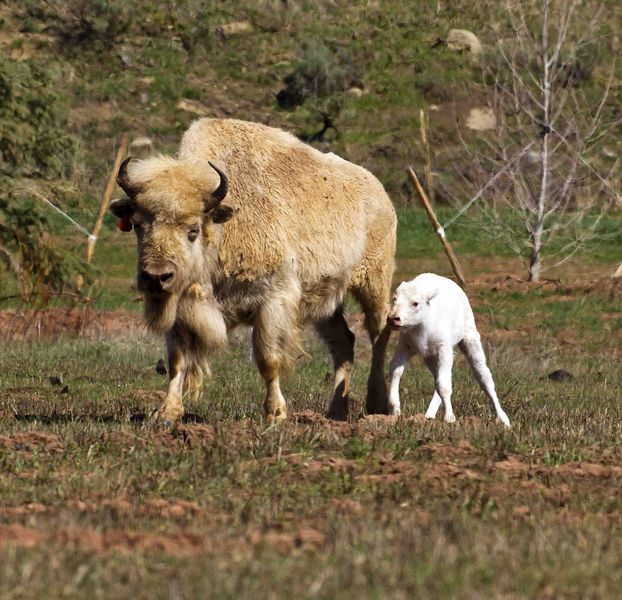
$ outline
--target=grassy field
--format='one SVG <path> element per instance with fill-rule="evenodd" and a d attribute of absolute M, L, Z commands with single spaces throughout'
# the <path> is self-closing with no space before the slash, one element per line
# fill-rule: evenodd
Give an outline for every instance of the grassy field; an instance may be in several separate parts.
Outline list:
<path fill-rule="evenodd" d="M 135 236 L 120 233 L 108 214 L 95 253 L 89 302 L 50 302 L 46 309 L 14 316 L 15 300 L 2 303 L 0 316 L 0 598 L 239 598 L 483 598 L 619 598 L 622 584 L 622 286 L 609 278 L 622 259 L 619 206 L 599 223 L 599 243 L 583 246 L 573 259 L 536 284 L 526 282 L 526 265 L 476 219 L 475 208 L 446 231 L 464 267 L 471 299 L 502 404 L 514 425 L 508 432 L 495 421 L 461 356 L 454 367 L 454 408 L 459 422 L 451 425 L 422 418 L 433 389 L 430 373 L 415 359 L 402 380 L 403 418 L 367 417 L 362 410 L 370 352 L 355 302 L 347 303 L 357 342 L 350 420 L 340 423 L 323 418 L 333 383 L 329 359 L 314 335 L 307 334 L 308 357 L 300 359 L 283 384 L 291 418 L 272 428 L 262 418 L 263 384 L 248 356 L 247 331 L 233 337 L 229 348 L 215 357 L 202 399 L 188 406 L 186 421 L 174 431 L 152 427 L 146 418 L 161 401 L 167 380 L 154 369 L 164 352 L 162 340 L 151 337 L 139 323 L 141 304 L 132 287 Z M 0 160 L 0 226 L 5 190 L 18 181 L 37 186 L 79 222 L 89 227 L 123 132 L 152 139 L 152 152 L 173 152 L 189 123 L 200 115 L 243 118 L 283 127 L 303 137 L 317 133 L 328 110 L 335 126 L 317 146 L 370 168 L 381 179 L 396 204 L 399 220 L 396 283 L 424 271 L 451 274 L 423 211 L 414 207 L 404 167 L 424 165 L 419 140 L 419 109 L 430 106 L 433 165 L 442 184 L 455 172 L 457 120 L 484 101 L 481 73 L 465 55 L 434 44 L 453 27 L 470 28 L 486 43 L 494 37 L 489 15 L 471 0 L 420 3 L 262 0 L 253 2 L 0 0 L 0 77 L 14 74 L 0 86 L 0 121 L 5 163 Z M 33 198 L 25 212 L 45 221 L 45 241 L 82 258 L 86 239 Z M 323 87 L 289 110 L 278 107 L 276 97 L 289 76 L 311 74 Z M 31 130 L 32 111 L 76 143 L 56 148 L 45 135 L 47 156 Z M 608 0 L 601 44 L 620 20 L 620 3 Z M 240 21 L 251 23 L 248 32 L 227 37 L 218 27 Z M 611 116 L 617 118 L 622 62 L 611 90 Z M 16 294 L 15 279 L 1 271 L 2 298 Z M 27 92 L 15 108 L 2 112 L 13 88 Z M 604 81 L 597 68 L 582 85 L 587 94 Z M 442 224 L 457 210 L 448 202 L 437 205 Z M 45 73 L 44 95 L 38 96 L 39 77 L 30 91 L 31 73 Z M 546 376 L 560 368 L 574 377 L 556 382 Z M 588 45 L 587 64 L 604 58 Z"/>
<path fill-rule="evenodd" d="M 249 359 L 245 334 L 236 337 L 227 351 L 215 357 L 202 400 L 187 407 L 187 421 L 175 432 L 151 428 L 145 418 L 161 399 L 166 380 L 153 369 L 163 352 L 163 342 L 132 326 L 123 335 L 87 328 L 82 338 L 41 339 L 6 344 L 0 359 L 0 499 L 1 598 L 126 598 L 259 597 L 370 598 L 616 598 L 622 582 L 622 376 L 619 370 L 622 326 L 620 290 L 607 279 L 613 265 L 597 257 L 585 258 L 555 275 L 556 280 L 536 285 L 520 281 L 520 266 L 510 258 L 463 251 L 471 296 L 502 402 L 514 425 L 508 432 L 495 422 L 463 359 L 457 361 L 454 378 L 456 425 L 425 421 L 421 415 L 432 392 L 431 377 L 416 359 L 401 383 L 405 415 L 397 420 L 363 415 L 364 386 L 370 351 L 355 313 L 351 318 L 358 335 L 352 414 L 348 423 L 329 422 L 322 417 L 332 387 L 329 362 L 322 346 L 309 334 L 309 358 L 301 359 L 284 384 L 292 416 L 280 427 L 267 427 L 261 416 L 263 385 Z M 402 245 L 413 231 L 421 237 L 422 257 L 401 257 L 397 277 L 424 269 L 446 272 L 446 263 L 425 240 L 417 214 L 403 216 Z M 112 268 L 102 306 L 112 306 L 117 295 L 132 299 L 130 248 Z M 115 233 L 99 248 L 100 258 L 113 255 L 121 234 Z M 573 380 L 555 383 L 545 376 L 560 367 L 575 375 Z M 52 385 L 49 377 L 62 377 L 62 385 Z"/>

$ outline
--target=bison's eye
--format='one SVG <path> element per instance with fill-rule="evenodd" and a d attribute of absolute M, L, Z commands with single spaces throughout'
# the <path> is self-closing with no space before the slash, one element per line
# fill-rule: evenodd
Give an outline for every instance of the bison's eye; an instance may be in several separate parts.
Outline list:
<path fill-rule="evenodd" d="M 199 234 L 199 229 L 197 228 L 192 228 L 194 229 L 190 229 L 187 233 L 187 237 L 190 242 L 194 242 L 197 238 Z"/>

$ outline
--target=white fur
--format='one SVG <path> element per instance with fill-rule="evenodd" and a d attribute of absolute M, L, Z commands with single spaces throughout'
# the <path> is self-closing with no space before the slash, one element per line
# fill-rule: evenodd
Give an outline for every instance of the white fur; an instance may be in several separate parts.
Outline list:
<path fill-rule="evenodd" d="M 470 304 L 464 291 L 452 280 L 427 272 L 410 281 L 401 283 L 396 291 L 393 306 L 387 321 L 401 333 L 390 367 L 389 412 L 394 415 L 400 415 L 399 383 L 406 364 L 413 354 L 420 353 L 435 379 L 435 392 L 426 413 L 426 418 L 434 418 L 442 401 L 445 407 L 445 421 L 454 423 L 455 417 L 451 406 L 453 350 L 457 344 L 465 355 L 480 386 L 487 396 L 497 416 L 506 427 L 510 427 L 509 419 L 499 403 L 491 373 L 488 368 Z"/>

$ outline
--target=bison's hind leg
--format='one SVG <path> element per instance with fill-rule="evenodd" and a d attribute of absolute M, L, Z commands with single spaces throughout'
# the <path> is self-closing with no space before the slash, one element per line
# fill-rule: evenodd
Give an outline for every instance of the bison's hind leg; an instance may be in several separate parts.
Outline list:
<path fill-rule="evenodd" d="M 384 372 L 384 366 L 387 347 L 391 332 L 386 323 L 390 293 L 391 266 L 381 270 L 377 278 L 369 278 L 365 286 L 351 289 L 354 296 L 361 305 L 365 316 L 365 325 L 368 331 L 372 345 L 372 359 L 367 388 L 366 409 L 369 414 L 389 414 L 389 402 Z"/>
<path fill-rule="evenodd" d="M 355 337 L 349 328 L 343 314 L 343 306 L 340 306 L 330 318 L 318 322 L 315 326 L 318 333 L 327 346 L 333 359 L 335 375 L 333 396 L 327 414 L 329 418 L 345 420 L 348 413 L 348 398 L 350 377 L 354 358 L 354 347 Z"/>

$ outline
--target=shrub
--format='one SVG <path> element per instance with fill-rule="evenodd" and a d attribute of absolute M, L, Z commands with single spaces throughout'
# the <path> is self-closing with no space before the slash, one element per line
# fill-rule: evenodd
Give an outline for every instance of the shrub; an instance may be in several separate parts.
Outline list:
<path fill-rule="evenodd" d="M 67 115 L 64 100 L 52 88 L 53 70 L 27 61 L 18 62 L 0 56 L 0 268 L 11 275 L 22 299 L 28 301 L 61 293 L 67 288 L 76 273 L 84 271 L 84 266 L 46 233 L 50 228 L 45 215 L 40 212 L 32 197 L 25 192 L 31 178 L 46 179 L 46 185 L 63 198 L 67 198 L 67 192 L 52 180 L 70 177 L 76 156 L 77 144 L 74 138 L 66 132 Z"/>
<path fill-rule="evenodd" d="M 292 108 L 304 103 L 308 99 L 322 99 L 346 90 L 354 85 L 361 86 L 360 70 L 347 52 L 342 49 L 332 51 L 325 45 L 320 42 L 314 42 L 305 46 L 302 56 L 296 63 L 293 71 L 283 79 L 285 86 L 277 95 L 277 102 L 281 108 Z"/>

